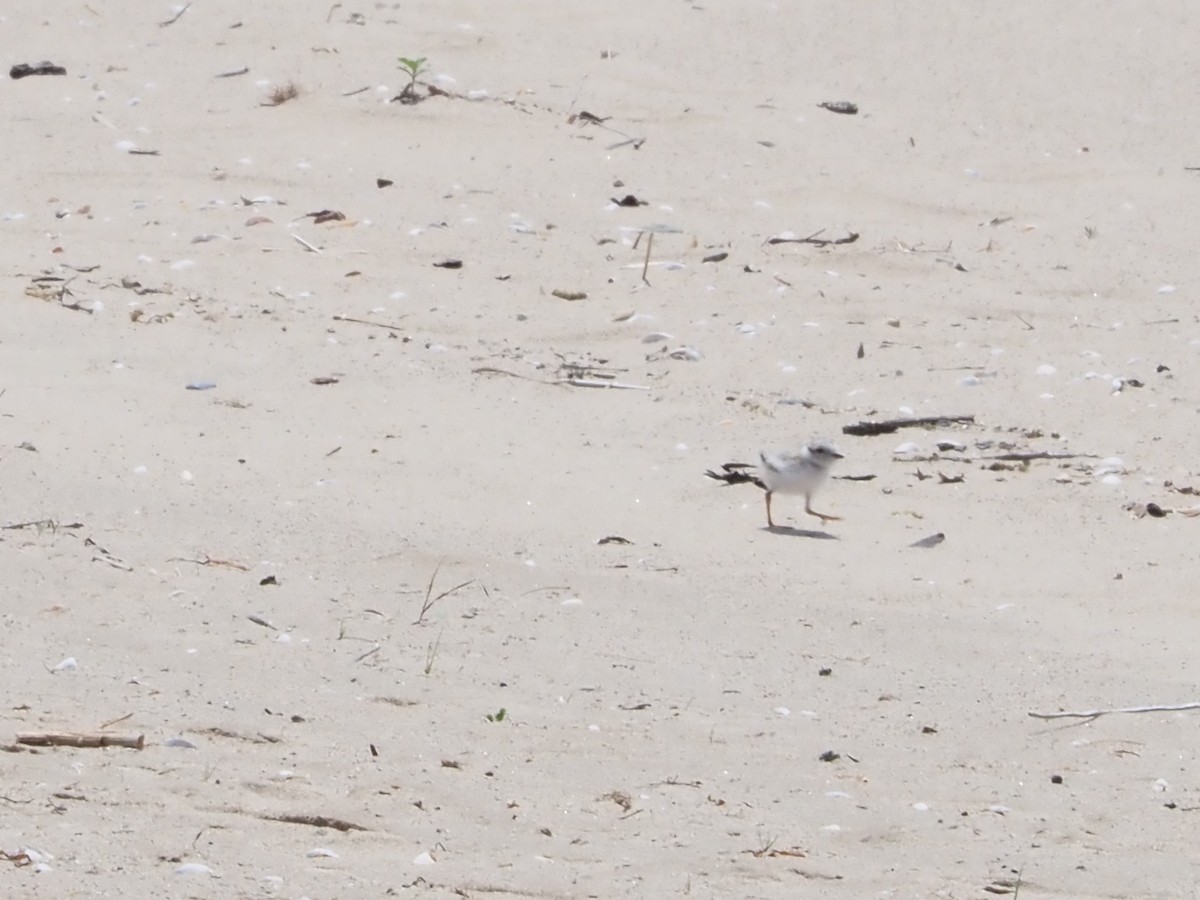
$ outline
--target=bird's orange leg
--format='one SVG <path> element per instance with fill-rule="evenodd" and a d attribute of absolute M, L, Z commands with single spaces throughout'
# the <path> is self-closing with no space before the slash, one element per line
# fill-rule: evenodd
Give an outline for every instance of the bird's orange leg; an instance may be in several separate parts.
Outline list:
<path fill-rule="evenodd" d="M 841 517 L 839 516 L 821 513 L 812 509 L 810 504 L 810 500 L 808 496 L 806 496 L 805 512 L 820 519 L 824 523 L 831 521 L 840 521 Z"/>

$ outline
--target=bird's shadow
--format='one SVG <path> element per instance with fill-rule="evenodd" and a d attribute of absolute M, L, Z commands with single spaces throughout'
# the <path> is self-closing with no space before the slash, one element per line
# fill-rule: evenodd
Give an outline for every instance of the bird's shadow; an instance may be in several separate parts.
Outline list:
<path fill-rule="evenodd" d="M 820 540 L 841 540 L 838 536 L 823 530 L 817 531 L 797 528 L 792 526 L 783 526 L 777 525 L 764 527 L 762 530 L 779 535 Z"/>

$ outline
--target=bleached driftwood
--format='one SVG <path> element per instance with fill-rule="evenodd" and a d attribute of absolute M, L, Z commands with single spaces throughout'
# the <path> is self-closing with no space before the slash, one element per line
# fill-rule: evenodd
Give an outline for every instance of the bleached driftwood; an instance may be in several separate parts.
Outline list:
<path fill-rule="evenodd" d="M 17 734 L 16 740 L 18 744 L 38 746 L 67 746 L 92 748 L 113 746 L 126 747 L 140 750 L 144 748 L 145 738 L 144 734 L 132 735 L 111 734 L 102 732 L 22 732 Z"/>
<path fill-rule="evenodd" d="M 1200 702 L 1194 702 L 1176 705 L 1154 705 L 1080 711 L 1075 712 L 1069 711 L 1050 713 L 1042 713 L 1034 711 L 1029 711 L 1028 716 L 1044 720 L 1064 718 L 1081 718 L 1092 719 L 1109 714 L 1125 714 L 1170 711 L 1180 711 L 1200 709 Z"/>

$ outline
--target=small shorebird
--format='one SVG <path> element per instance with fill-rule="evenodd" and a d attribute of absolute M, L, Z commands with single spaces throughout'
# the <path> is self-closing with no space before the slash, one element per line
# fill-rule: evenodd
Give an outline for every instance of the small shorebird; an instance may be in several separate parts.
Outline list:
<path fill-rule="evenodd" d="M 776 527 L 771 514 L 772 497 L 775 493 L 802 494 L 805 498 L 805 512 L 820 519 L 823 523 L 840 520 L 839 516 L 818 512 L 811 507 L 812 497 L 828 477 L 833 464 L 844 457 L 832 442 L 818 439 L 812 441 L 798 451 L 760 452 L 758 466 L 736 463 L 724 464 L 722 473 L 706 472 L 709 477 L 731 484 L 746 482 L 754 483 L 764 490 L 768 527 Z"/>

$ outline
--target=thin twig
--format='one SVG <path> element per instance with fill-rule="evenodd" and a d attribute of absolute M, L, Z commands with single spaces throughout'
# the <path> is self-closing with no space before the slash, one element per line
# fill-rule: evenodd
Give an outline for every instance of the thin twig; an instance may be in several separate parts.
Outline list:
<path fill-rule="evenodd" d="M 296 234 L 292 234 L 293 239 L 296 241 L 309 251 L 319 255 L 323 252 L 318 248 Z"/>
<path fill-rule="evenodd" d="M 366 325 L 397 331 L 405 330 L 400 326 L 383 323 L 341 315 L 334 314 L 332 318 L 336 321 L 340 321 Z"/>
<path fill-rule="evenodd" d="M 204 566 L 218 566 L 230 568 L 242 571 L 249 571 L 249 567 L 239 563 L 227 560 L 219 559 L 215 559 L 207 555 L 201 559 L 176 557 L 170 558 L 166 561 L 182 561 Z"/>
<path fill-rule="evenodd" d="M 1073 718 L 1094 719 L 1107 714 L 1131 714 L 1153 712 L 1182 711 L 1200 709 L 1200 701 L 1176 705 L 1156 705 L 1089 710 L 1076 712 L 1068 711 L 1052 713 L 1041 713 L 1033 711 L 1027 712 L 1030 717 L 1046 720 L 1064 718 Z"/>
<path fill-rule="evenodd" d="M 501 375 L 553 386 L 560 386 L 594 388 L 606 388 L 622 390 L 649 390 L 649 387 L 603 378 L 594 378 L 582 376 L 570 376 L 550 381 L 540 379 L 493 367 L 479 367 L 471 370 L 473 374 L 486 374 Z"/>
<path fill-rule="evenodd" d="M 354 661 L 356 664 L 377 653 L 381 650 L 381 644 L 375 644 L 372 648 L 356 657 Z"/>
<path fill-rule="evenodd" d="M 98 729 L 103 730 L 111 726 L 118 723 L 132 718 L 133 714 L 132 712 L 106 722 L 100 725 Z"/>

